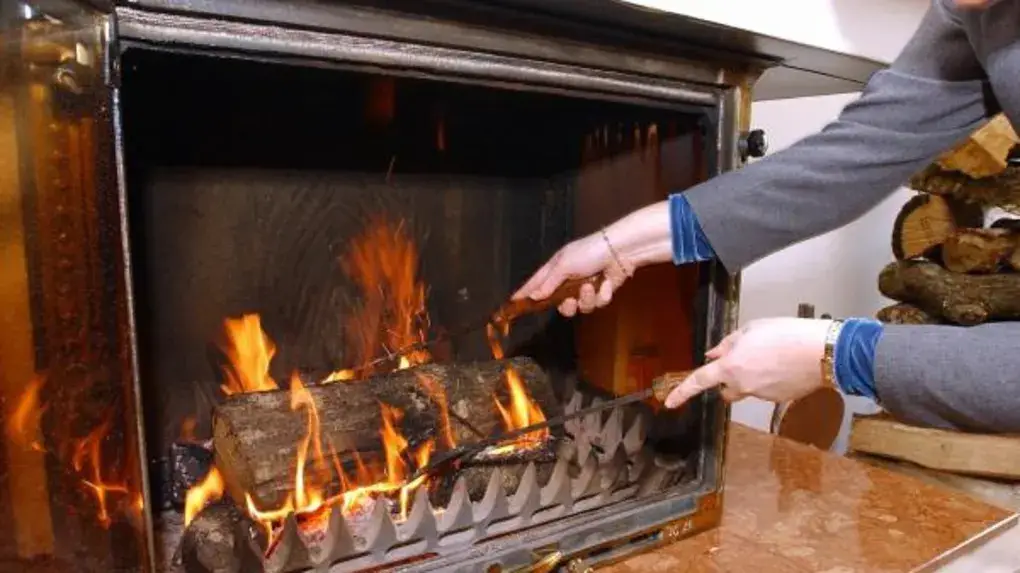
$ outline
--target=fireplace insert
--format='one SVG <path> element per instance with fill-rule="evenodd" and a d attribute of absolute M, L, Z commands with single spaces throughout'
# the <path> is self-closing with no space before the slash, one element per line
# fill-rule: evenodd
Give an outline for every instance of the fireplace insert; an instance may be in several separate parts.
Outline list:
<path fill-rule="evenodd" d="M 487 448 L 434 475 L 415 476 L 432 456 L 649 387 L 657 377 L 693 368 L 735 322 L 739 279 L 715 264 L 642 268 L 601 312 L 568 320 L 547 309 L 498 325 L 485 320 L 537 267 L 570 240 L 764 153 L 762 135 L 747 129 L 751 86 L 782 96 L 791 82 L 819 94 L 858 86 L 874 64 L 600 0 L 550 6 L 539 2 L 197 2 L 146 0 L 118 3 L 43 0 L 3 4 L 0 51 L 0 178 L 6 323 L 0 354 L 4 431 L 0 507 L 10 534 L 0 537 L 0 570 L 142 571 L 583 570 L 710 528 L 718 521 L 728 408 L 713 391 L 674 413 L 651 401 L 594 413 Z"/>

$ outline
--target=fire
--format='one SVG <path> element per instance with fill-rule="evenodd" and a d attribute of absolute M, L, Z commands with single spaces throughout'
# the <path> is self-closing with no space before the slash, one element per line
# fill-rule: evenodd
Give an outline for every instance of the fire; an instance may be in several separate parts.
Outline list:
<path fill-rule="evenodd" d="M 97 519 L 103 527 L 109 527 L 112 521 L 108 505 L 108 495 L 112 493 L 121 494 L 130 494 L 126 485 L 117 483 L 108 483 L 103 479 L 102 472 L 105 466 L 102 454 L 102 443 L 109 433 L 112 421 L 112 416 L 108 416 L 101 424 L 79 441 L 75 447 L 71 460 L 73 469 L 81 475 L 88 477 L 82 479 L 83 484 L 93 493 L 97 504 Z"/>
<path fill-rule="evenodd" d="M 411 480 L 414 471 L 428 464 L 439 443 L 444 450 L 456 447 L 445 387 L 422 373 L 417 376 L 419 383 L 439 409 L 440 425 L 436 439 L 413 445 L 400 431 L 404 411 L 389 404 L 379 403 L 381 455 L 366 462 L 358 451 L 339 451 L 323 432 L 315 394 L 296 376 L 292 376 L 289 389 L 291 411 L 304 414 L 307 426 L 295 453 L 291 493 L 276 507 L 261 507 L 250 492 L 245 494 L 244 504 L 250 516 L 264 527 L 270 542 L 266 553 L 273 551 L 284 521 L 293 515 L 302 532 L 325 527 L 330 511 L 337 509 L 348 515 L 368 511 L 377 503 L 393 504 L 393 511 L 406 520 L 414 492 L 426 484 L 426 476 Z M 417 279 L 419 253 L 404 225 L 374 218 L 341 259 L 341 267 L 360 291 L 359 305 L 346 320 L 346 357 L 351 365 L 361 365 L 379 356 L 386 356 L 426 340 L 429 326 L 425 285 Z M 258 314 L 225 321 L 227 343 L 222 349 L 228 359 L 223 390 L 225 394 L 271 390 L 278 387 L 268 372 L 276 347 L 262 329 Z M 506 378 L 509 400 L 506 406 L 494 396 L 495 405 L 508 431 L 546 420 L 542 410 L 530 397 L 517 372 L 507 369 Z M 224 490 L 222 477 L 215 471 L 189 494 L 187 521 Z M 397 369 L 409 368 L 433 360 L 428 350 L 422 348 L 397 356 Z M 489 326 L 488 335 L 494 358 L 505 357 L 499 337 L 509 334 L 509 323 Z M 328 375 L 321 383 L 349 381 L 376 373 L 345 368 Z M 503 448 L 509 451 L 533 447 L 548 435 L 547 430 L 517 439 Z"/>
<path fill-rule="evenodd" d="M 417 468 L 427 464 L 434 449 L 434 442 L 429 440 L 412 450 L 408 441 L 398 430 L 404 412 L 393 406 L 380 403 L 381 424 L 380 435 L 383 447 L 384 467 L 371 469 L 364 464 L 358 452 L 353 453 L 357 471 L 353 478 L 348 476 L 332 443 L 323 443 L 318 411 L 313 394 L 294 375 L 290 388 L 290 406 L 293 411 L 304 409 L 307 413 L 307 430 L 299 445 L 295 460 L 293 491 L 278 508 L 260 509 L 250 494 L 246 494 L 245 502 L 249 515 L 261 524 L 270 540 L 270 552 L 273 547 L 283 520 L 293 513 L 302 529 L 324 529 L 331 508 L 337 508 L 348 514 L 362 510 L 374 501 L 393 496 L 398 498 L 400 519 L 407 518 L 412 493 L 426 481 L 422 478 L 407 482 L 413 468 L 409 467 L 410 460 Z M 330 496 L 326 492 L 327 486 L 334 480 L 340 484 L 340 493 Z M 326 462 L 332 458 L 332 467 Z M 329 459 L 324 453 L 328 449 Z"/>
<path fill-rule="evenodd" d="M 497 397 L 493 396 L 494 403 L 503 420 L 505 430 L 509 431 L 516 430 L 545 421 L 546 417 L 539 406 L 529 396 L 526 388 L 516 371 L 508 367 L 505 374 L 510 402 L 508 406 L 504 406 Z M 514 442 L 495 449 L 491 453 L 498 455 L 519 449 L 533 448 L 549 438 L 549 430 L 546 428 L 517 438 Z M 499 336 L 509 336 L 509 322 L 501 322 L 498 327 L 492 323 L 487 324 L 487 335 L 494 358 L 499 359 L 505 358 Z"/>
<path fill-rule="evenodd" d="M 438 408 L 440 412 L 440 432 L 447 449 L 452 449 L 456 447 L 456 441 L 453 435 L 449 417 L 448 401 L 444 386 L 427 375 L 419 373 L 417 376 L 419 383 L 424 388 Z"/>
<path fill-rule="evenodd" d="M 42 417 L 49 407 L 41 398 L 45 382 L 43 375 L 32 379 L 14 402 L 7 416 L 5 431 L 9 446 L 39 452 L 54 459 L 68 468 L 68 473 L 80 482 L 81 489 L 94 499 L 96 506 L 96 519 L 103 528 L 110 528 L 116 515 L 121 514 L 134 518 L 145 508 L 142 494 L 129 488 L 127 479 L 121 478 L 125 469 L 131 467 L 131 463 L 116 456 L 118 441 L 108 442 L 118 409 L 112 408 L 107 412 L 103 421 L 80 438 L 69 434 L 65 440 L 62 436 L 55 448 L 49 450 L 42 439 Z"/>
<path fill-rule="evenodd" d="M 41 452 L 45 451 L 40 439 L 41 419 L 46 406 L 40 406 L 39 394 L 42 383 L 41 378 L 35 378 L 28 385 L 8 418 L 6 432 L 9 440 L 17 446 Z"/>
<path fill-rule="evenodd" d="M 190 524 L 200 511 L 210 503 L 221 498 L 224 492 L 224 481 L 218 469 L 213 466 L 204 479 L 198 484 L 189 489 L 186 496 L 185 517 L 185 525 Z"/>
<path fill-rule="evenodd" d="M 270 363 L 275 353 L 275 346 L 262 329 L 260 316 L 256 314 L 247 314 L 238 319 L 226 319 L 224 325 L 226 343 L 220 347 L 230 362 L 223 370 L 226 382 L 220 387 L 225 395 L 272 390 L 279 388 L 269 374 Z"/>
<path fill-rule="evenodd" d="M 426 340 L 429 318 L 426 308 L 426 287 L 417 277 L 420 262 L 418 250 L 403 223 L 397 225 L 385 219 L 373 219 L 362 234 L 354 239 L 349 250 L 341 260 L 341 267 L 361 291 L 360 307 L 346 320 L 347 355 L 356 365 L 368 362 L 377 356 L 389 354 Z M 399 369 L 429 362 L 432 356 L 424 347 L 399 357 Z M 353 379 L 355 372 L 346 368 L 327 377 L 328 382 Z"/>

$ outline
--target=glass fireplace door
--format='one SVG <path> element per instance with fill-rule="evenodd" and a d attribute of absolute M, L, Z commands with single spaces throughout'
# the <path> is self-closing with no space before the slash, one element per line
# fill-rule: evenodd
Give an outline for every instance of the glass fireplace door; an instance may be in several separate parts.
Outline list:
<path fill-rule="evenodd" d="M 141 571 L 150 563 L 140 447 L 134 412 L 135 396 L 124 261 L 115 152 L 113 97 L 103 73 L 109 16 L 75 2 L 50 0 L 37 2 L 5 2 L 0 5 L 0 302 L 0 405 L 4 435 L 0 448 L 0 571 Z"/>

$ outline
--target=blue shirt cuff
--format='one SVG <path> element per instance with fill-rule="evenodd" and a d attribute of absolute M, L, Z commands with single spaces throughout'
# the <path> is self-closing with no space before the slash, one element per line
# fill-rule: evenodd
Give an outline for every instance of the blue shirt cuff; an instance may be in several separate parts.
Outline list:
<path fill-rule="evenodd" d="M 715 258 L 715 254 L 709 243 L 693 210 L 682 193 L 674 193 L 669 196 L 669 204 L 672 244 L 673 263 L 679 265 L 706 261 Z"/>
<path fill-rule="evenodd" d="M 845 320 L 835 345 L 833 358 L 835 379 L 841 390 L 847 395 L 862 396 L 877 401 L 874 376 L 874 367 L 876 348 L 883 332 L 883 324 L 877 320 L 856 318 Z"/>

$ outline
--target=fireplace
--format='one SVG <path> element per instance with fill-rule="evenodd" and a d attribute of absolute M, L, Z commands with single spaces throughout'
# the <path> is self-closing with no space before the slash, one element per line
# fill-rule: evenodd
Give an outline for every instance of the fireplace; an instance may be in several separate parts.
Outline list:
<path fill-rule="evenodd" d="M 504 329 L 482 321 L 558 248 L 642 205 L 667 197 L 762 153 L 761 134 L 747 132 L 750 85 L 778 96 L 791 84 L 815 94 L 857 86 L 873 64 L 598 0 L 551 11 L 541 3 L 373 2 L 331 3 L 139 1 L 87 7 L 63 0 L 4 4 L 0 107 L 6 308 L 13 309 L 0 350 L 4 429 L 0 506 L 11 533 L 0 538 L 0 569 L 28 571 L 285 571 L 586 569 L 710 528 L 719 519 L 727 407 L 714 392 L 673 413 L 651 402 L 607 410 L 484 451 L 432 477 L 411 479 L 431 455 L 649 387 L 656 377 L 693 368 L 734 323 L 739 279 L 714 264 L 643 269 L 597 314 L 567 320 L 548 310 L 523 316 Z"/>

